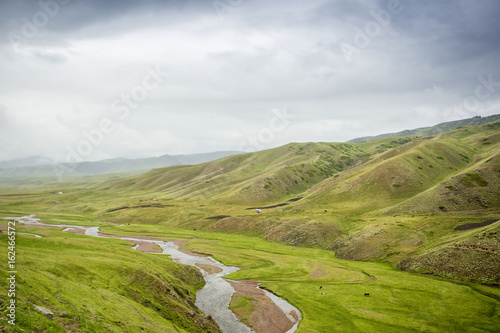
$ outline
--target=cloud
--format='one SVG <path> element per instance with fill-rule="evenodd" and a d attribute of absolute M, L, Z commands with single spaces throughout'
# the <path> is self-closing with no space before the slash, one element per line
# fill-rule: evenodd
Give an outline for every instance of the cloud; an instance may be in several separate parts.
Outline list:
<path fill-rule="evenodd" d="M 34 155 L 46 155 L 63 160 L 67 154 L 67 146 L 75 147 L 84 138 L 83 131 L 98 127 L 102 118 L 111 119 L 117 128 L 86 159 L 158 155 L 164 153 L 195 153 L 238 148 L 242 142 L 268 128 L 273 109 L 285 108 L 297 116 L 287 128 L 259 146 L 267 148 L 293 141 L 343 141 L 356 137 L 422 126 L 463 117 L 498 113 L 500 71 L 498 66 L 500 30 L 500 4 L 495 1 L 400 1 L 397 12 L 387 15 L 388 7 L 398 1 L 277 1 L 249 0 L 226 2 L 223 12 L 210 1 L 171 0 L 125 1 L 42 0 L 43 6 L 33 1 L 4 1 L 0 3 L 0 68 L 3 74 L 0 80 L 1 121 L 6 130 L 2 137 L 0 152 L 4 159 Z M 160 68 L 165 74 L 161 84 L 149 91 L 123 119 L 114 110 L 115 102 L 139 92 L 150 68 Z M 493 91 L 473 107 L 464 107 L 473 97 L 482 78 L 491 78 Z M 30 36 L 23 35 L 23 29 L 38 22 L 37 31 Z M 14 48 L 9 37 L 13 33 L 25 39 Z M 343 45 L 353 46 L 356 50 L 348 60 Z M 43 8 L 52 3 L 53 16 Z"/>

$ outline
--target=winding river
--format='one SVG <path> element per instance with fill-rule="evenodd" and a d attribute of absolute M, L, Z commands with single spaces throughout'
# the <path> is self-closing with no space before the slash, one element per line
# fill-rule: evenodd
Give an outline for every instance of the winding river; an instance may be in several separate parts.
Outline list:
<path fill-rule="evenodd" d="M 116 238 L 137 243 L 146 242 L 157 244 L 162 250 L 162 254 L 168 255 L 171 259 L 179 263 L 186 265 L 196 266 L 202 273 L 206 282 L 205 286 L 196 292 L 196 300 L 195 305 L 202 310 L 208 315 L 212 316 L 221 328 L 223 332 L 232 333 L 240 333 L 254 332 L 250 328 L 238 321 L 233 312 L 229 309 L 229 305 L 231 298 L 235 291 L 229 282 L 223 277 L 239 270 L 239 268 L 227 266 L 210 257 L 193 255 L 188 254 L 179 250 L 178 246 L 172 242 L 157 240 L 152 240 L 129 237 L 108 236 L 99 233 L 99 227 L 89 227 L 66 224 L 54 224 L 42 223 L 32 215 L 21 217 L 5 217 L 2 219 L 15 220 L 23 224 L 65 228 L 63 231 L 71 232 L 73 228 L 83 230 L 85 235 L 96 237 L 111 238 Z M 301 318 L 300 311 L 284 300 L 265 290 L 264 291 L 268 298 L 278 306 L 294 325 L 285 333 L 292 333 L 296 331 Z M 201 267 L 210 267 L 217 267 L 217 273 L 210 274 Z M 62 222 L 77 222 L 75 221 L 56 220 Z M 42 237 L 34 234 L 29 234 L 38 237 Z M 137 244 L 134 248 L 138 248 Z"/>

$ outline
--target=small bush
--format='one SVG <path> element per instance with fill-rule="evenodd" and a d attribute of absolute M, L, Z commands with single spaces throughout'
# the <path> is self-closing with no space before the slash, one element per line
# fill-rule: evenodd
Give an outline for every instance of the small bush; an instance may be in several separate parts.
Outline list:
<path fill-rule="evenodd" d="M 460 180 L 464 186 L 468 187 L 469 188 L 475 187 L 475 184 L 474 183 L 470 178 L 466 177 L 462 177 Z"/>
<path fill-rule="evenodd" d="M 468 173 L 463 177 L 461 178 L 461 182 L 467 187 L 475 187 L 477 183 L 478 186 L 484 187 L 488 186 L 489 183 L 477 173 Z"/>

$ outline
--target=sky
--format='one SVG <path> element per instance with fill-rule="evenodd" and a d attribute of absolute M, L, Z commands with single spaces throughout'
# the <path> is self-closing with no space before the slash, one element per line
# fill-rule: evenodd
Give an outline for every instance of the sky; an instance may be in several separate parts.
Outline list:
<path fill-rule="evenodd" d="M 0 161 L 41 155 L 60 162 L 90 161 L 120 157 L 135 158 L 174 154 L 188 154 L 227 150 L 257 151 L 293 142 L 342 142 L 358 137 L 434 125 L 441 122 L 500 113 L 500 2 L 492 0 L 385 0 L 379 1 L 283 0 L 145 0 L 66 0 L 0 1 Z"/>

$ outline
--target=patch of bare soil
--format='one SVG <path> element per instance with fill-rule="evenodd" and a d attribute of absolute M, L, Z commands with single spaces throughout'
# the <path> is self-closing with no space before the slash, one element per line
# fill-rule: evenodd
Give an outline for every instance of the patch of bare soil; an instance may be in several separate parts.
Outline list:
<path fill-rule="evenodd" d="M 262 207 L 254 207 L 246 208 L 246 210 L 264 209 L 269 209 L 281 207 L 289 205 L 289 202 L 294 202 L 298 201 L 302 199 L 302 197 L 298 197 L 290 199 L 285 203 L 282 203 L 274 205 Z"/>
<path fill-rule="evenodd" d="M 449 247 L 454 248 L 466 250 L 470 250 L 484 252 L 494 253 L 497 251 L 494 249 L 488 249 L 480 248 L 472 246 L 460 245 L 452 245 Z"/>
<path fill-rule="evenodd" d="M 491 219 L 486 221 L 478 223 L 470 223 L 458 226 L 455 228 L 454 229 L 455 231 L 462 230 L 468 230 L 482 227 L 490 225 L 500 220 L 500 219 Z"/>
<path fill-rule="evenodd" d="M 192 256 L 205 257 L 210 256 L 208 255 L 201 254 L 199 253 L 195 253 L 183 248 L 182 247 L 186 246 L 187 242 L 186 241 L 178 240 L 174 240 L 166 238 L 150 236 L 146 236 L 142 235 L 143 236 L 129 235 L 119 235 L 121 236 L 116 235 L 101 233 L 99 233 L 99 235 L 112 238 L 124 238 L 122 237 L 130 238 L 148 240 L 155 240 L 160 241 L 171 242 L 175 244 L 179 247 L 179 251 Z M 160 254 L 163 251 L 159 251 Z"/>
<path fill-rule="evenodd" d="M 225 218 L 230 217 L 232 216 L 226 215 L 216 215 L 218 216 L 214 216 L 205 218 L 207 220 L 219 220 Z"/>
<path fill-rule="evenodd" d="M 282 207 L 288 205 L 288 203 L 279 203 L 281 204 L 271 205 L 273 206 L 258 207 L 254 207 L 246 208 L 246 210 L 264 209 L 269 209 L 273 208 Z"/>
<path fill-rule="evenodd" d="M 228 281 L 236 291 L 233 297 L 238 296 L 249 296 L 255 299 L 253 302 L 254 312 L 250 315 L 249 322 L 253 331 L 257 333 L 281 333 L 286 332 L 292 328 L 294 324 L 272 300 L 267 297 L 261 289 L 257 288 L 258 284 L 253 281 Z"/>
<path fill-rule="evenodd" d="M 199 268 L 203 269 L 209 275 L 215 274 L 219 273 L 223 271 L 222 268 L 216 266 L 205 264 L 199 263 L 194 264 Z"/>
<path fill-rule="evenodd" d="M 140 245 L 135 249 L 138 251 L 146 253 L 162 253 L 163 251 L 159 245 L 154 243 L 148 242 L 135 241 L 136 245 Z M 156 237 L 146 236 L 120 236 L 102 233 L 99 233 L 100 236 L 102 236 L 110 238 L 130 238 L 146 240 L 158 240 L 162 241 L 163 240 Z"/>
<path fill-rule="evenodd" d="M 148 242 L 144 242 L 138 241 L 140 242 L 136 242 L 139 246 L 135 249 L 138 251 L 146 253 L 162 253 L 163 251 L 160 246 L 154 243 Z"/>
<path fill-rule="evenodd" d="M 320 269 L 318 269 L 310 273 L 310 276 L 313 277 L 319 277 L 327 274 L 326 272 Z"/>
<path fill-rule="evenodd" d="M 113 212 L 126 209 L 143 208 L 147 208 L 151 207 L 158 208 L 173 207 L 173 205 L 154 204 L 145 204 L 147 205 L 128 206 L 126 206 L 114 208 L 107 210 L 107 212 Z"/>

